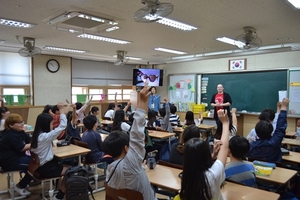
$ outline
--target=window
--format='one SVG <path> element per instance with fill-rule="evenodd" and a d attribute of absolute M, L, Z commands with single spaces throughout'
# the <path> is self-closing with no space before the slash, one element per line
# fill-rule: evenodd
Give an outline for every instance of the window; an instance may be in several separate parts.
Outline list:
<path fill-rule="evenodd" d="M 130 100 L 130 92 L 133 90 L 131 89 L 123 89 L 123 100 Z"/>
<path fill-rule="evenodd" d="M 105 95 L 103 95 L 104 93 L 103 89 L 89 89 L 89 95 L 93 95 L 93 99 L 91 100 L 99 100 L 97 101 L 103 100 L 105 99 Z"/>
<path fill-rule="evenodd" d="M 13 98 L 13 103 L 17 103 L 18 101 L 18 96 L 16 95 L 25 95 L 26 93 L 26 89 L 24 88 L 3 88 L 3 95 L 14 95 Z M 6 102 L 5 98 L 4 97 L 4 102 Z"/>
<path fill-rule="evenodd" d="M 115 93 L 117 93 L 117 100 L 122 100 L 122 96 L 121 93 L 122 95 L 122 90 L 120 89 L 108 89 L 107 95 L 108 93 L 107 97 L 108 95 L 108 100 L 115 100 Z"/>

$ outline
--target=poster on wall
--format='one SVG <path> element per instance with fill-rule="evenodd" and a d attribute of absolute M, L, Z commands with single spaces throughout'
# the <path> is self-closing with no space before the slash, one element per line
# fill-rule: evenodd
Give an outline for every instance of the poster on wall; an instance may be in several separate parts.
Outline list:
<path fill-rule="evenodd" d="M 195 95 L 196 89 L 195 91 L 196 81 L 196 75 L 174 75 L 169 77 L 169 88 L 168 86 L 169 94 L 169 102 L 174 103 L 179 103 L 177 102 L 186 103 L 194 103 L 195 101 Z"/>
<path fill-rule="evenodd" d="M 290 101 L 289 106 L 289 113 L 292 114 L 299 114 L 300 116 L 300 70 L 291 70 L 289 76 L 289 97 Z"/>

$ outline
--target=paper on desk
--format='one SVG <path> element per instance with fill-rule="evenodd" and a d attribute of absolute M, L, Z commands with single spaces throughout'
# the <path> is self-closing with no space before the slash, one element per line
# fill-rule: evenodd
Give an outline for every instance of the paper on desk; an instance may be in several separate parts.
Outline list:
<path fill-rule="evenodd" d="M 283 98 L 287 98 L 287 91 L 278 91 L 279 98 L 279 102 L 282 102 Z"/>

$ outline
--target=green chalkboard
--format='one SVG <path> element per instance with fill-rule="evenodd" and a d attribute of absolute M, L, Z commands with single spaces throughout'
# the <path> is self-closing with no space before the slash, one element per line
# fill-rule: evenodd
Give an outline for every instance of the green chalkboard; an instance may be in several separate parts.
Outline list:
<path fill-rule="evenodd" d="M 238 111 L 245 110 L 249 112 L 260 112 L 266 108 L 273 108 L 276 112 L 276 105 L 278 101 L 278 91 L 283 90 L 287 90 L 287 70 L 279 70 L 277 71 L 270 71 L 248 72 L 233 73 L 211 74 L 202 74 L 202 82 L 206 83 L 205 79 L 208 79 L 206 87 L 204 83 L 202 86 L 202 93 L 201 97 L 202 101 L 208 103 L 208 108 L 211 109 L 210 102 L 213 94 L 217 93 L 217 85 L 222 83 L 224 87 L 224 91 L 230 94 L 232 100 L 232 104 L 231 108 L 233 107 L 237 108 Z M 205 91 L 205 86 L 206 88 L 206 94 Z"/>

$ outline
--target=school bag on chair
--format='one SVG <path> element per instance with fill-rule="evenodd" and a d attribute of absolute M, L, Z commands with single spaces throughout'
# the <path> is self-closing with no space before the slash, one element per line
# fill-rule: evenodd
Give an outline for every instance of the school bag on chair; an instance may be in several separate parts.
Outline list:
<path fill-rule="evenodd" d="M 88 191 L 91 195 L 94 200 L 93 191 L 89 183 L 88 172 L 85 167 L 81 166 L 73 166 L 75 167 L 70 167 L 66 172 L 65 176 L 66 194 L 66 200 L 89 200 L 89 196 Z"/>

